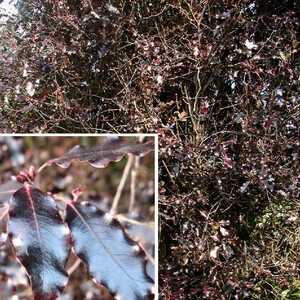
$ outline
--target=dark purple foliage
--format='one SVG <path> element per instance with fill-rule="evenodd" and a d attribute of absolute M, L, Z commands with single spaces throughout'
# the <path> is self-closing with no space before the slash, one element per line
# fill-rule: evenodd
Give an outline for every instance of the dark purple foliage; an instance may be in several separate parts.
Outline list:
<path fill-rule="evenodd" d="M 14 193 L 10 201 L 8 229 L 9 235 L 16 252 L 16 256 L 24 266 L 29 277 L 36 299 L 55 299 L 62 290 L 68 281 L 68 276 L 65 270 L 65 265 L 70 251 L 69 242 L 69 231 L 67 227 L 64 223 L 57 209 L 55 201 L 52 197 L 45 194 L 38 189 L 26 184 L 26 185 Z"/>

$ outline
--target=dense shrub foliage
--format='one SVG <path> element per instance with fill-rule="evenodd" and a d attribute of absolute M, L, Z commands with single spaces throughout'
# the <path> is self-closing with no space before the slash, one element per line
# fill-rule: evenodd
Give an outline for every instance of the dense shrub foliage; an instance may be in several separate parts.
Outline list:
<path fill-rule="evenodd" d="M 299 6 L 296 1 L 231 0 L 143 1 L 59 1 L 26 1 L 27 6 L 22 7 L 24 17 L 17 26 L 8 26 L 1 32 L 3 53 L 1 93 L 1 131 L 81 132 L 134 131 L 160 132 L 160 191 L 161 231 L 160 286 L 162 299 L 293 299 L 299 298 L 299 190 L 299 111 L 300 97 Z"/>
<path fill-rule="evenodd" d="M 117 1 L 109 3 L 94 1 L 31 1 L 19 3 L 20 16 L 10 21 L 9 26 L 2 26 L 1 57 L 1 96 L 4 107 L 2 106 L 3 130 L 18 131 L 131 131 L 142 130 L 153 131 L 160 127 L 178 126 L 183 134 L 193 131 L 198 142 L 204 125 L 212 131 L 243 128 L 255 126 L 260 130 L 272 131 L 275 127 L 284 127 L 286 131 L 295 131 L 295 119 L 281 120 L 281 115 L 292 112 L 297 103 L 297 52 L 298 46 L 297 33 L 299 29 L 296 4 L 292 1 L 278 1 L 270 3 L 263 1 Z M 219 111 L 217 125 L 210 116 Z M 207 119 L 215 125 L 209 126 Z M 231 122 L 227 124 L 229 114 Z"/>

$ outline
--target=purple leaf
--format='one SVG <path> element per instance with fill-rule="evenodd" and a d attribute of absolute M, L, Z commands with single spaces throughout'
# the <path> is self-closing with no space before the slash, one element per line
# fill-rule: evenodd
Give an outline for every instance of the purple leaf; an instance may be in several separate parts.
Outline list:
<path fill-rule="evenodd" d="M 110 162 L 114 161 L 118 161 L 122 159 L 124 155 L 131 154 L 141 156 L 145 155 L 149 152 L 154 150 L 154 146 L 153 141 L 149 141 L 145 143 L 130 144 L 122 141 L 118 139 L 110 139 L 103 143 L 90 148 L 85 148 L 79 145 L 78 145 L 71 149 L 68 153 L 61 157 L 51 160 L 50 163 L 55 163 L 63 168 L 68 168 L 73 160 L 82 161 L 87 161 L 91 165 L 97 168 L 103 168 L 107 166 Z"/>
<path fill-rule="evenodd" d="M 144 249 L 148 257 L 152 258 L 147 260 L 146 270 L 147 274 L 154 280 L 155 276 L 155 266 L 153 258 L 155 254 L 155 233 L 154 224 L 148 223 L 143 223 L 120 216 L 122 215 L 118 216 L 118 220 L 122 225 L 125 229 L 130 238 L 139 243 Z"/>
<path fill-rule="evenodd" d="M 45 299 L 55 299 L 66 284 L 68 279 L 67 273 L 64 269 L 69 252 L 69 230 L 62 220 L 56 207 L 55 201 L 52 197 L 45 194 L 38 189 L 25 184 L 25 186 L 14 193 L 10 200 L 9 221 L 8 223 L 9 235 L 16 252 L 18 258 L 25 268 L 30 279 L 34 294 L 36 299 L 42 298 Z"/>
<path fill-rule="evenodd" d="M 150 222 L 148 223 L 144 223 L 134 220 L 132 220 L 121 215 L 117 216 L 119 222 L 121 223 L 126 230 L 130 237 L 137 242 L 142 243 L 147 251 L 148 251 L 150 255 L 154 255 L 154 251 L 153 251 L 155 243 L 155 231 L 154 224 Z"/>
<path fill-rule="evenodd" d="M 114 294 L 118 295 L 119 299 L 128 299 L 133 300 L 150 298 L 150 291 L 153 286 L 153 280 L 146 274 L 146 264 L 147 262 L 145 254 L 138 245 L 127 235 L 122 226 L 116 219 L 110 219 L 107 214 L 90 204 L 85 203 L 83 204 L 69 204 L 67 208 L 67 213 L 66 220 L 71 230 L 74 241 L 74 247 L 77 254 L 88 266 L 89 271 L 96 281 L 106 286 Z"/>

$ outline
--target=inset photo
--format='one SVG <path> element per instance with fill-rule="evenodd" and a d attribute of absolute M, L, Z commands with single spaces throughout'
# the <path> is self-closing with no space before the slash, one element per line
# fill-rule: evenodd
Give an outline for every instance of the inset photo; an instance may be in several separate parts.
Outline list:
<path fill-rule="evenodd" d="M 157 299 L 157 177 L 157 135 L 94 135 L 68 136 L 64 135 L 0 136 L 0 299 L 61 299 L 65 300 L 78 299 L 120 300 Z"/>

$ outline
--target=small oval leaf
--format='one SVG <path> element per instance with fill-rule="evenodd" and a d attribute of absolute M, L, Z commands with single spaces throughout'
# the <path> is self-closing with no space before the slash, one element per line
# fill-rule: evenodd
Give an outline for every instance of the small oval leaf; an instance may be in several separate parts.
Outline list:
<path fill-rule="evenodd" d="M 31 282 L 34 294 L 36 299 L 55 299 L 67 283 L 68 277 L 64 267 L 69 254 L 69 230 L 62 220 L 56 206 L 55 200 L 38 189 L 26 184 L 25 186 L 14 193 L 10 200 L 9 221 L 8 223 L 9 235 L 16 252 L 18 258 L 25 268 Z"/>
<path fill-rule="evenodd" d="M 88 266 L 89 271 L 96 281 L 106 286 L 114 294 L 118 295 L 118 299 L 128 299 L 132 300 L 147 299 L 150 295 L 154 282 L 146 273 L 146 266 L 147 262 L 145 254 L 131 238 L 127 235 L 122 226 L 116 219 L 109 219 L 105 213 L 94 206 L 90 204 L 69 204 L 67 208 L 67 213 L 66 220 L 71 230 L 74 241 L 74 247 L 77 254 Z"/>

